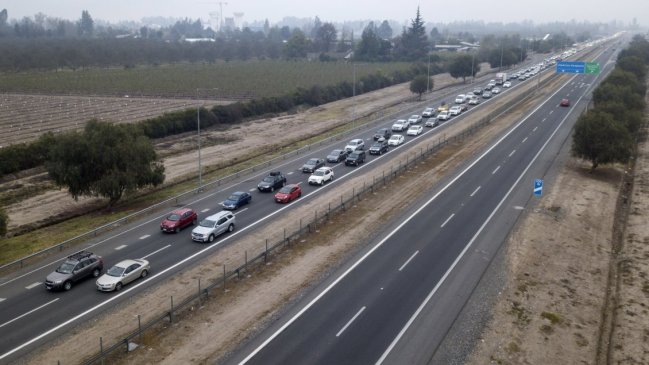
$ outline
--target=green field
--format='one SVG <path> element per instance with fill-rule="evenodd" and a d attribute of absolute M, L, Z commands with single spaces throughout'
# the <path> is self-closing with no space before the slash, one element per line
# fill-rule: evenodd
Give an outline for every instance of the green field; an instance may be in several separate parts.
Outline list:
<path fill-rule="evenodd" d="M 245 98 L 282 95 L 301 87 L 308 88 L 314 85 L 329 85 L 344 81 L 353 81 L 353 68 L 352 63 L 334 62 L 284 61 L 263 61 L 246 61 L 224 62 L 213 64 L 184 64 L 153 66 L 144 66 L 126 69 L 122 68 L 50 71 L 0 74 L 0 92 L 11 93 L 21 93 L 91 95 L 181 97 L 195 98 L 197 88 L 206 89 L 218 88 L 217 91 L 201 91 L 201 97 L 224 97 Z M 357 78 L 380 70 L 387 74 L 397 70 L 407 70 L 411 63 L 367 63 L 356 66 Z"/>

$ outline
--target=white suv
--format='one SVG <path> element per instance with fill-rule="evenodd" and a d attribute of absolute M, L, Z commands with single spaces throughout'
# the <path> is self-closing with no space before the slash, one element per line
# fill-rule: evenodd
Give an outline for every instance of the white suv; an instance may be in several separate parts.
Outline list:
<path fill-rule="evenodd" d="M 328 181 L 333 181 L 334 177 L 334 173 L 332 168 L 328 167 L 321 167 L 314 172 L 308 179 L 308 184 L 323 185 Z"/>
<path fill-rule="evenodd" d="M 391 130 L 400 132 L 408 129 L 408 128 L 410 124 L 407 120 L 403 119 L 399 119 L 401 120 L 398 120 L 392 125 Z"/>
<path fill-rule="evenodd" d="M 202 220 L 197 227 L 193 229 L 191 234 L 192 240 L 199 242 L 213 242 L 216 237 L 226 232 L 232 232 L 235 227 L 235 217 L 233 213 L 228 211 L 221 211 Z"/>
<path fill-rule="evenodd" d="M 358 150 L 363 150 L 364 148 L 364 141 L 361 139 L 354 139 L 350 141 L 349 141 L 347 145 L 345 146 L 345 150 L 352 152 Z"/>

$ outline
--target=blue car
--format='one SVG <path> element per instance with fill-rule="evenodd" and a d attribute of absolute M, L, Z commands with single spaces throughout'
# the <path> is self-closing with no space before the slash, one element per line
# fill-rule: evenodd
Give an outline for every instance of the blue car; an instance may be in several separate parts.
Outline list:
<path fill-rule="evenodd" d="M 235 192 L 228 197 L 222 204 L 223 208 L 230 210 L 235 210 L 241 206 L 250 203 L 252 198 L 251 194 L 244 192 Z"/>

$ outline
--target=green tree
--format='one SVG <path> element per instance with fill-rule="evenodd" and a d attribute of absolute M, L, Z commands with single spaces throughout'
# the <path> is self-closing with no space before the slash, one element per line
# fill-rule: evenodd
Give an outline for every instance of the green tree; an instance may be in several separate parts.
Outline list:
<path fill-rule="evenodd" d="M 386 40 L 387 40 L 391 39 L 393 35 L 393 31 L 387 20 L 384 20 L 377 29 L 377 34 L 381 39 Z"/>
<path fill-rule="evenodd" d="M 326 22 L 319 27 L 316 33 L 315 42 L 318 50 L 322 52 L 329 52 L 332 44 L 336 41 L 337 33 L 335 26 L 332 23 Z"/>
<path fill-rule="evenodd" d="M 642 84 L 645 85 L 644 81 L 646 77 L 647 73 L 647 66 L 640 57 L 634 56 L 628 56 L 619 58 L 616 65 L 620 69 L 629 72 L 635 75 L 639 80 L 643 80 Z"/>
<path fill-rule="evenodd" d="M 479 65 L 476 63 L 473 55 L 466 54 L 462 54 L 456 56 L 449 65 L 449 71 L 450 75 L 454 78 L 458 78 L 462 77 L 464 82 L 466 82 L 466 76 L 475 76 L 479 70 Z"/>
<path fill-rule="evenodd" d="M 624 163 L 628 161 L 631 156 L 633 148 L 633 140 L 627 129 L 621 123 L 616 123 L 612 115 L 599 111 L 592 111 L 580 117 L 575 126 L 572 144 L 572 155 L 591 162 L 591 172 L 601 164 L 615 163 L 618 162 Z"/>
<path fill-rule="evenodd" d="M 1 237 L 5 236 L 7 232 L 8 222 L 9 222 L 8 217 L 3 207 L 0 207 L 0 237 Z"/>
<path fill-rule="evenodd" d="M 285 48 L 285 54 L 287 58 L 293 59 L 298 58 L 302 58 L 306 57 L 309 46 L 309 43 L 304 33 L 300 29 L 295 29 L 292 36 L 287 42 Z"/>
<path fill-rule="evenodd" d="M 428 83 L 430 81 L 431 83 L 431 90 L 432 88 L 432 80 L 431 80 L 427 80 L 427 76 L 423 75 L 419 75 L 414 78 L 413 79 L 410 84 L 410 91 L 413 93 L 418 94 L 418 98 L 421 99 L 423 93 L 427 91 Z"/>
<path fill-rule="evenodd" d="M 164 167 L 158 158 L 150 140 L 132 125 L 114 125 L 94 120 L 87 123 L 83 132 L 70 132 L 59 136 L 50 148 L 45 166 L 50 176 L 59 187 L 67 187 L 74 200 L 81 196 L 99 196 L 108 198 L 110 207 L 121 199 L 124 194 L 149 186 L 156 186 L 164 182 Z"/>
<path fill-rule="evenodd" d="M 399 44 L 397 48 L 398 57 L 402 59 L 413 61 L 422 60 L 426 57 L 429 47 L 423 18 L 421 17 L 419 8 L 417 8 L 416 18 L 411 21 L 411 26 L 404 30 L 399 41 Z"/>
<path fill-rule="evenodd" d="M 83 36 L 90 36 L 93 34 L 94 30 L 94 22 L 92 18 L 87 10 L 83 10 L 81 18 L 79 24 L 79 34 Z"/>

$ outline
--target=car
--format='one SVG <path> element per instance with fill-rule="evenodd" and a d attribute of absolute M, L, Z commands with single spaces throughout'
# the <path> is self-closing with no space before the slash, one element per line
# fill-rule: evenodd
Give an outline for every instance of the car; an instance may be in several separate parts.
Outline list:
<path fill-rule="evenodd" d="M 379 138 L 383 138 L 385 140 L 387 140 L 392 134 L 389 128 L 381 128 L 374 134 L 373 138 L 375 141 L 381 139 Z"/>
<path fill-rule="evenodd" d="M 352 152 L 356 150 L 363 150 L 364 148 L 364 143 L 363 139 L 354 139 L 350 141 L 349 141 L 345 147 L 345 150 Z"/>
<path fill-rule="evenodd" d="M 143 278 L 147 277 L 150 270 L 150 263 L 144 259 L 127 259 L 116 264 L 107 270 L 105 274 L 98 278 L 96 282 L 96 286 L 99 291 L 120 291 L 123 286 L 139 278 Z"/>
<path fill-rule="evenodd" d="M 160 225 L 161 231 L 166 232 L 173 232 L 178 233 L 182 229 L 190 225 L 195 225 L 197 222 L 197 213 L 190 208 L 181 208 L 173 211 L 168 215 L 163 220 Z"/>
<path fill-rule="evenodd" d="M 495 87 L 495 83 L 493 84 L 490 83 L 486 85 L 484 89 L 486 91 L 490 91 L 494 88 L 492 87 Z"/>
<path fill-rule="evenodd" d="M 392 125 L 391 130 L 394 131 L 401 131 L 405 130 L 409 127 L 409 123 L 407 120 L 401 119 L 399 120 L 398 120 Z"/>
<path fill-rule="evenodd" d="M 391 137 L 388 141 L 389 146 L 397 146 L 401 145 L 404 141 L 405 139 L 403 135 L 395 134 L 391 136 Z"/>
<path fill-rule="evenodd" d="M 80 251 L 67 257 L 65 261 L 53 272 L 46 277 L 45 284 L 46 289 L 51 291 L 62 290 L 68 291 L 72 288 L 74 284 L 88 277 L 99 277 L 103 269 L 103 258 L 89 251 Z"/>
<path fill-rule="evenodd" d="M 442 102 L 442 103 L 437 109 L 438 112 L 448 111 L 449 107 L 449 105 L 444 102 Z"/>
<path fill-rule="evenodd" d="M 357 166 L 364 162 L 366 156 L 365 151 L 359 150 L 351 152 L 348 156 L 345 161 L 345 165 L 349 166 L 352 165 Z"/>
<path fill-rule="evenodd" d="M 323 185 L 328 181 L 333 181 L 334 177 L 334 172 L 332 168 L 328 167 L 321 167 L 315 171 L 308 179 L 308 184 Z"/>
<path fill-rule="evenodd" d="M 478 105 L 480 103 L 480 99 L 478 97 L 474 97 L 470 99 L 468 103 L 470 105 Z"/>
<path fill-rule="evenodd" d="M 485 91 L 482 96 L 485 99 L 487 99 L 492 97 L 492 93 L 489 91 Z"/>
<path fill-rule="evenodd" d="M 500 88 L 496 87 L 495 87 L 491 90 L 492 94 L 496 95 L 494 94 L 499 94 L 501 92 Z"/>
<path fill-rule="evenodd" d="M 466 96 L 463 94 L 461 94 L 457 96 L 455 100 L 455 103 L 458 104 L 464 103 Z"/>
<path fill-rule="evenodd" d="M 460 106 L 454 106 L 449 109 L 449 114 L 453 116 L 455 116 L 460 115 L 461 111 L 462 111 Z"/>
<path fill-rule="evenodd" d="M 423 129 L 423 127 L 418 125 L 414 126 L 412 126 L 408 128 L 407 135 L 410 136 L 416 136 L 422 133 Z"/>
<path fill-rule="evenodd" d="M 461 104 L 459 105 L 460 111 L 461 112 L 463 112 L 468 111 L 469 107 L 468 109 L 468 104 L 464 103 L 465 104 Z"/>
<path fill-rule="evenodd" d="M 435 118 L 434 118 L 426 121 L 424 125 L 426 127 L 435 127 L 439 125 L 439 121 Z"/>
<path fill-rule="evenodd" d="M 235 210 L 242 206 L 251 202 L 253 196 L 247 192 L 243 192 L 239 191 L 231 194 L 222 204 L 222 208 L 229 210 Z"/>
<path fill-rule="evenodd" d="M 388 141 L 384 139 L 385 140 L 378 141 L 373 144 L 369 149 L 369 153 L 372 154 L 376 154 L 380 155 L 384 152 L 388 152 L 389 146 Z"/>
<path fill-rule="evenodd" d="M 408 121 L 410 124 L 414 124 L 421 123 L 422 121 L 422 117 L 419 115 L 411 115 Z"/>
<path fill-rule="evenodd" d="M 289 184 L 276 193 L 274 197 L 277 203 L 288 203 L 300 197 L 302 193 L 301 187 L 297 184 Z"/>
<path fill-rule="evenodd" d="M 441 121 L 442 120 L 446 121 L 446 120 L 450 119 L 451 115 L 449 111 L 444 111 L 440 113 L 439 113 L 437 117 L 437 119 Z"/>
<path fill-rule="evenodd" d="M 271 172 L 259 183 L 257 187 L 260 192 L 268 191 L 272 192 L 276 189 L 278 189 L 286 185 L 287 180 L 285 176 L 279 171 Z"/>
<path fill-rule="evenodd" d="M 312 173 L 319 168 L 324 166 L 326 162 L 322 159 L 318 158 L 311 158 L 302 166 L 301 171 L 305 173 Z"/>
<path fill-rule="evenodd" d="M 480 88 L 476 88 L 473 90 L 473 94 L 476 95 L 481 95 L 483 92 L 484 91 Z"/>
<path fill-rule="evenodd" d="M 346 158 L 349 153 L 350 152 L 344 149 L 335 149 L 326 158 L 327 162 L 333 163 L 337 163 L 342 161 Z"/>
<path fill-rule="evenodd" d="M 566 98 L 565 98 L 561 100 L 560 105 L 560 106 L 565 107 L 571 106 L 570 105 L 570 100 Z"/>
<path fill-rule="evenodd" d="M 502 86 L 504 87 L 502 88 L 510 88 L 511 86 L 511 82 L 507 81 L 508 82 L 504 82 Z"/>
<path fill-rule="evenodd" d="M 212 243 L 216 237 L 226 232 L 231 232 L 235 229 L 236 219 L 233 213 L 228 211 L 221 211 L 221 212 L 211 215 L 202 220 L 197 227 L 192 230 L 191 237 L 193 241 L 205 243 Z"/>
<path fill-rule="evenodd" d="M 422 117 L 425 118 L 430 118 L 435 116 L 435 109 L 430 107 L 428 108 L 426 108 L 422 113 Z"/>

